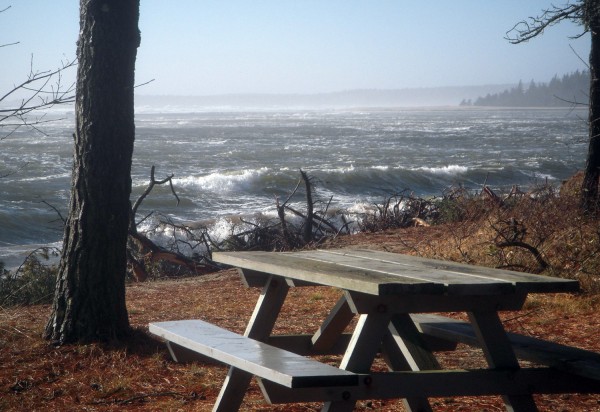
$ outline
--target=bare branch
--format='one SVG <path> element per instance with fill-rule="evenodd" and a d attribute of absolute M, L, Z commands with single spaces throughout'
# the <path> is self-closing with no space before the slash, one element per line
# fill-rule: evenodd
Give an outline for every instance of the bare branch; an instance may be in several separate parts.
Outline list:
<path fill-rule="evenodd" d="M 562 98 L 556 95 L 553 95 L 553 97 L 559 100 L 572 105 L 573 106 L 589 106 L 589 104 L 587 103 L 578 102 L 577 100 L 570 100 Z"/>
<path fill-rule="evenodd" d="M 9 43 L 5 44 L 1 44 L 0 47 L 0 48 L 2 47 L 6 47 L 16 45 L 20 43 L 21 42 L 16 41 L 18 42 Z"/>
<path fill-rule="evenodd" d="M 19 42 L 14 42 L 12 43 L 4 44 L 0 44 L 0 48 L 14 45 L 19 44 Z M 2 13 L 6 11 L 12 7 L 10 4 L 9 6 L 5 7 L 5 8 L 0 10 L 0 13 Z"/>
<path fill-rule="evenodd" d="M 584 23 L 584 5 L 582 1 L 581 3 L 572 4 L 568 3 L 560 7 L 552 5 L 551 8 L 544 10 L 540 16 L 535 17 L 531 17 L 518 23 L 506 32 L 505 39 L 514 44 L 524 43 L 540 35 L 548 28 L 564 20 L 568 20 L 580 23 Z M 587 28 L 584 28 L 584 32 L 572 38 L 578 38 L 587 32 Z"/>
<path fill-rule="evenodd" d="M 155 79 L 151 79 L 151 80 L 145 82 L 134 86 L 134 88 L 136 88 L 144 86 L 151 83 L 155 81 Z"/>
<path fill-rule="evenodd" d="M 62 215 L 61 213 L 55 206 L 44 200 L 42 200 L 41 203 L 45 204 L 49 207 L 54 210 L 63 224 L 66 224 L 66 220 Z"/>
<path fill-rule="evenodd" d="M 150 182 L 145 190 L 136 201 L 132 207 L 132 211 L 131 220 L 132 218 L 131 226 L 132 230 L 137 225 L 135 222 L 135 218 L 137 210 L 144 200 L 151 192 L 155 185 L 162 185 L 168 182 L 170 186 L 172 194 L 174 195 L 177 200 L 177 204 L 179 206 L 180 200 L 174 189 L 172 181 L 174 175 L 172 174 L 161 180 L 155 180 L 155 166 L 153 165 L 150 172 Z M 147 219 L 147 215 L 143 220 Z"/>
<path fill-rule="evenodd" d="M 64 86 L 63 81 L 63 71 L 67 70 L 77 64 L 75 60 L 64 60 L 59 67 L 53 70 L 37 71 L 33 70 L 33 56 L 30 63 L 30 71 L 26 79 L 13 87 L 0 97 L 0 102 L 6 101 L 7 99 L 20 93 L 28 93 L 17 106 L 0 109 L 0 128 L 12 129 L 5 133 L 5 137 L 13 133 L 22 126 L 28 127 L 41 132 L 36 126 L 44 123 L 43 118 L 30 118 L 34 112 L 51 108 L 56 105 L 75 102 L 75 84 Z"/>
<path fill-rule="evenodd" d="M 569 46 L 572 51 L 581 62 L 586 66 L 588 70 L 590 70 L 590 66 L 589 61 L 587 61 L 580 56 L 575 50 L 571 44 L 569 44 Z"/>

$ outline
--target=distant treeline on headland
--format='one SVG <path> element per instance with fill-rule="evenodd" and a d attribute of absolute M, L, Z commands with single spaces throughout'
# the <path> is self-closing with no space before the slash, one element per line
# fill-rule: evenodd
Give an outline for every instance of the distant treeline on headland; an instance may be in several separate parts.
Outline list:
<path fill-rule="evenodd" d="M 459 104 L 462 106 L 486 106 L 509 107 L 558 107 L 571 106 L 574 104 L 586 104 L 589 97 L 589 92 L 590 76 L 589 71 L 578 71 L 565 75 L 560 79 L 556 74 L 549 83 L 537 83 L 532 80 L 525 89 L 522 81 L 515 87 L 507 89 L 500 93 L 492 94 L 488 94 L 484 97 L 478 97 L 474 102 L 470 99 L 465 99 Z"/>

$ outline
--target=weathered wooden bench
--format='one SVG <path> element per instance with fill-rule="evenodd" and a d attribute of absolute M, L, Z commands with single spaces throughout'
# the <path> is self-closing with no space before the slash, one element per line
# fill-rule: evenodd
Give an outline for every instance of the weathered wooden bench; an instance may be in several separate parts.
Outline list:
<path fill-rule="evenodd" d="M 599 381 L 598 385 L 600 390 L 600 353 L 593 352 L 551 342 L 536 338 L 513 333 L 507 333 L 509 339 L 518 358 L 551 367 L 561 371 Z M 413 314 L 411 317 L 421 332 L 425 335 L 452 342 L 461 343 L 473 346 L 481 346 L 472 325 L 466 322 L 438 315 Z"/>
<path fill-rule="evenodd" d="M 201 320 L 183 320 L 151 323 L 149 329 L 151 333 L 179 346 L 247 372 L 258 377 L 289 388 L 333 387 L 338 386 L 350 387 L 358 385 L 359 375 L 338 368 L 264 343 L 238 334 Z"/>

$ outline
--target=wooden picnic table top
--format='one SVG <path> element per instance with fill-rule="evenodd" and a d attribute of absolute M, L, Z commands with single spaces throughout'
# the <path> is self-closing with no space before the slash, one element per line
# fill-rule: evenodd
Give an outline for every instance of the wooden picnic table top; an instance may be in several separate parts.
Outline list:
<path fill-rule="evenodd" d="M 550 277 L 418 257 L 393 253 L 362 249 L 332 249 L 292 252 L 213 252 L 213 261 L 241 268 L 332 287 L 379 296 L 392 295 L 493 295 L 537 293 L 574 292 L 579 290 L 579 283 L 575 280 Z"/>

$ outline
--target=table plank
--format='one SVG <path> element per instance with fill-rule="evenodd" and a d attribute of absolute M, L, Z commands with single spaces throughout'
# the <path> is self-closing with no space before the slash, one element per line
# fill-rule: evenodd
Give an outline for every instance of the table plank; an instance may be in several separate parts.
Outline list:
<path fill-rule="evenodd" d="M 430 294 L 442 294 L 447 291 L 443 284 L 411 278 L 410 276 L 400 276 L 369 270 L 361 269 L 338 265 L 334 263 L 322 262 L 303 258 L 295 253 L 285 252 L 215 252 L 212 257 L 215 262 L 291 278 L 311 282 L 322 285 L 357 291 L 374 295 Z"/>
<path fill-rule="evenodd" d="M 405 256 L 392 254 L 383 252 L 376 256 L 363 256 L 359 253 L 353 253 L 353 251 L 341 251 L 317 250 L 313 251 L 298 252 L 297 255 L 310 260 L 320 261 L 363 270 L 370 270 L 394 276 L 406 277 L 427 282 L 443 284 L 447 294 L 504 294 L 514 292 L 514 283 L 505 279 L 493 278 L 472 273 L 471 274 L 452 270 L 429 267 L 404 261 Z"/>
<path fill-rule="evenodd" d="M 463 264 L 392 253 L 360 249 L 341 249 L 339 250 L 319 250 L 295 252 L 214 252 L 213 261 L 265 273 L 273 274 L 293 279 L 381 296 L 388 295 L 431 294 L 462 295 L 498 295 L 516 293 L 529 293 L 574 292 L 580 289 L 578 281 Z"/>
<path fill-rule="evenodd" d="M 576 280 L 537 275 L 513 271 L 466 264 L 455 262 L 424 258 L 400 254 L 364 249 L 343 249 L 331 250 L 325 250 L 298 252 L 323 259 L 328 259 L 323 256 L 335 256 L 340 259 L 364 258 L 378 263 L 383 262 L 394 265 L 399 265 L 404 270 L 419 268 L 426 271 L 424 275 L 427 278 L 435 279 L 452 274 L 459 276 L 466 282 L 477 282 L 477 279 L 483 280 L 505 282 L 515 285 L 518 292 L 537 293 L 570 292 L 577 292 L 580 284 Z"/>

